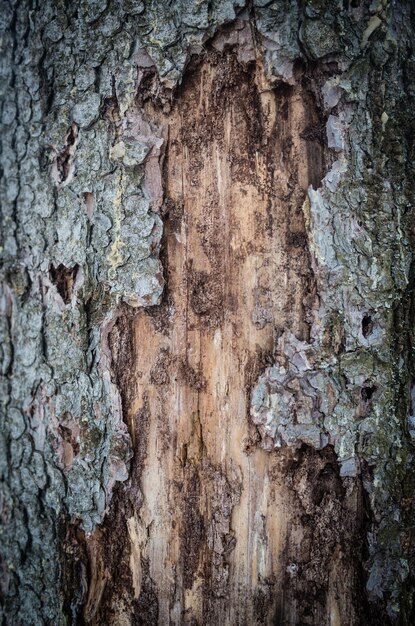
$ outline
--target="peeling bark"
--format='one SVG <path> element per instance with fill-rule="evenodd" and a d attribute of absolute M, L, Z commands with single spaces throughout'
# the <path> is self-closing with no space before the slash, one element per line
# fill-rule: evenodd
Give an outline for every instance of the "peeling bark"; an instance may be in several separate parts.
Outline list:
<path fill-rule="evenodd" d="M 410 624 L 413 620 L 413 358 L 413 277 L 414 123 L 411 116 L 415 75 L 413 40 L 414 10 L 410 2 L 272 2 L 256 1 L 180 2 L 12 2 L 2 4 L 2 112 L 1 429 L 2 617 L 4 624 Z"/>

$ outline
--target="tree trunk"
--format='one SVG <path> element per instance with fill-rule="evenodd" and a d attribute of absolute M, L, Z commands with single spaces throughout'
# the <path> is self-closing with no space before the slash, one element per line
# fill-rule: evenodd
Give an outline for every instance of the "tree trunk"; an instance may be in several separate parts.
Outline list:
<path fill-rule="evenodd" d="M 2 531 L 1 589 L 3 624 L 98 625 L 240 625 L 263 624 L 336 626 L 413 623 L 415 405 L 413 267 L 414 138 L 415 6 L 409 1 L 343 1 L 189 0 L 185 2 L 2 0 L 2 132 L 1 419 Z"/>

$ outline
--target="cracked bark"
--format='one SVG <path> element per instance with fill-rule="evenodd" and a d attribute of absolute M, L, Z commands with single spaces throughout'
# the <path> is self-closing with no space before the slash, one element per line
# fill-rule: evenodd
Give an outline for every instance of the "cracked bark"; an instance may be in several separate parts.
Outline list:
<path fill-rule="evenodd" d="M 75 6 L 65 2 L 3 2 L 2 124 L 2 410 L 1 593 L 4 624 L 408 624 L 413 622 L 413 344 L 413 121 L 410 114 L 414 88 L 413 9 L 410 2 L 266 2 L 166 3 L 130 1 L 101 3 L 86 0 Z"/>

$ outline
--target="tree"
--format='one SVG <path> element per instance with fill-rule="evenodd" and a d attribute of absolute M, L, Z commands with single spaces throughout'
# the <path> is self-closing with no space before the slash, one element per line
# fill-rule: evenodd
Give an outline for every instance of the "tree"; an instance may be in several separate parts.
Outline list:
<path fill-rule="evenodd" d="M 2 608 L 4 624 L 331 624 L 413 624 L 413 439 L 415 435 L 413 341 L 414 77 L 414 7 L 412 2 L 245 0 L 123 1 L 2 0 L 2 378 L 1 470 L 2 478 Z"/>

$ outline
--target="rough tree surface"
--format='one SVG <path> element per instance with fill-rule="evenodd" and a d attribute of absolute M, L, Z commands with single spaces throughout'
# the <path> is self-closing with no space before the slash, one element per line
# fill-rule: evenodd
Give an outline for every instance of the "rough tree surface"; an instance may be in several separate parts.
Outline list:
<path fill-rule="evenodd" d="M 1 594 L 4 625 L 240 625 L 263 624 L 336 626 L 414 623 L 414 441 L 415 437 L 414 304 L 414 182 L 415 4 L 409 0 L 252 0 L 144 0 L 1 0 L 1 291 L 1 414 L 0 437 Z"/>

